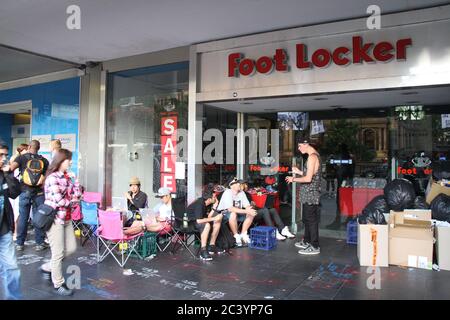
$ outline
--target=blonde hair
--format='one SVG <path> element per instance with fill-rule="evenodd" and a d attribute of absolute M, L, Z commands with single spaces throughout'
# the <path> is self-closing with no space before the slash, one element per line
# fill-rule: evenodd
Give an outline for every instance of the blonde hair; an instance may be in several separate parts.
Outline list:
<path fill-rule="evenodd" d="M 57 149 L 61 149 L 62 147 L 61 141 L 58 139 L 55 139 L 51 140 L 51 147 Z"/>

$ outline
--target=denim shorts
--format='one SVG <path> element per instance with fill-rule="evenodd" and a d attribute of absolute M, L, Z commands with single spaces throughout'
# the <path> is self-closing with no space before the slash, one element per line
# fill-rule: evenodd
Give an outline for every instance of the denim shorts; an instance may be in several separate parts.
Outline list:
<path fill-rule="evenodd" d="M 223 214 L 223 220 L 224 222 L 228 222 L 230 217 L 231 213 L 230 211 L 224 211 Z M 246 219 L 246 215 L 244 214 L 237 214 L 237 221 L 240 222 L 244 221 Z"/>

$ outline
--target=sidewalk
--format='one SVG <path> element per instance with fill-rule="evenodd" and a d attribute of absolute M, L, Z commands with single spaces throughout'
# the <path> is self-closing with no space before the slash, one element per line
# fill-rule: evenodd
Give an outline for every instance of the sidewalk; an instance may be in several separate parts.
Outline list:
<path fill-rule="evenodd" d="M 446 271 L 439 272 L 395 267 L 381 268 L 381 290 L 371 290 L 367 289 L 367 280 L 370 275 L 366 273 L 367 267 L 359 267 L 356 255 L 356 246 L 347 245 L 343 240 L 321 238 L 321 255 L 307 257 L 298 255 L 293 240 L 279 241 L 276 249 L 268 252 L 247 248 L 233 249 L 231 255 L 222 255 L 209 262 L 193 259 L 187 252 L 181 251 L 174 255 L 167 253 L 160 253 L 153 260 L 147 261 L 131 258 L 125 267 L 133 271 L 133 275 L 124 275 L 122 270 L 111 257 L 97 265 L 95 255 L 95 250 L 91 244 L 78 248 L 77 253 L 66 261 L 65 268 L 71 264 L 79 265 L 81 272 L 81 290 L 76 290 L 74 296 L 65 298 L 53 294 L 51 284 L 41 278 L 38 268 L 50 255 L 50 250 L 43 253 L 35 253 L 33 246 L 33 241 L 29 241 L 24 252 L 17 255 L 22 272 L 22 286 L 25 299 L 84 300 L 153 299 L 197 300 L 236 299 L 243 300 L 254 299 L 259 300 L 286 299 L 290 300 L 307 299 L 450 299 L 450 272 Z"/>

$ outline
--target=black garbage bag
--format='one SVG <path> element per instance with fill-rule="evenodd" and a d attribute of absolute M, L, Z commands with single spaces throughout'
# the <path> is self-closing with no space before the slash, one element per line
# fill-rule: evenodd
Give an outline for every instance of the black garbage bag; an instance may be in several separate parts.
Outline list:
<path fill-rule="evenodd" d="M 384 195 L 389 209 L 396 211 L 402 211 L 406 209 L 412 208 L 415 200 L 416 196 L 413 184 L 409 181 L 405 179 L 395 179 L 387 184 L 384 189 Z"/>
<path fill-rule="evenodd" d="M 386 219 L 385 221 L 384 213 L 388 213 L 389 211 L 386 200 L 383 195 L 379 195 L 372 199 L 366 206 L 363 210 L 361 215 L 358 218 L 358 222 L 361 224 L 386 224 Z"/>
<path fill-rule="evenodd" d="M 444 179 L 450 179 L 450 160 L 446 160 L 444 161 L 439 161 L 433 162 L 431 167 L 432 169 L 432 175 L 434 179 L 438 181 Z"/>
<path fill-rule="evenodd" d="M 422 209 L 426 210 L 430 208 L 430 207 L 426 201 L 424 197 L 420 196 L 417 196 L 414 201 L 414 205 L 413 208 L 416 209 Z"/>
<path fill-rule="evenodd" d="M 436 220 L 442 221 L 446 221 L 450 223 L 450 196 L 441 193 L 432 201 L 430 206 L 431 208 L 432 214 L 432 218 Z"/>

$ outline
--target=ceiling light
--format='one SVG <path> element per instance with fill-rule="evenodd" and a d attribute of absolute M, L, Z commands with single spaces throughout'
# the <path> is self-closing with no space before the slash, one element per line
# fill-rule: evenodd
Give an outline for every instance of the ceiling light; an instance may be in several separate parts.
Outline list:
<path fill-rule="evenodd" d="M 240 102 L 241 105 L 251 105 L 254 103 L 252 102 Z"/>
<path fill-rule="evenodd" d="M 312 99 L 318 101 L 324 100 L 328 100 L 328 98 L 324 97 L 317 97 L 315 98 Z"/>

